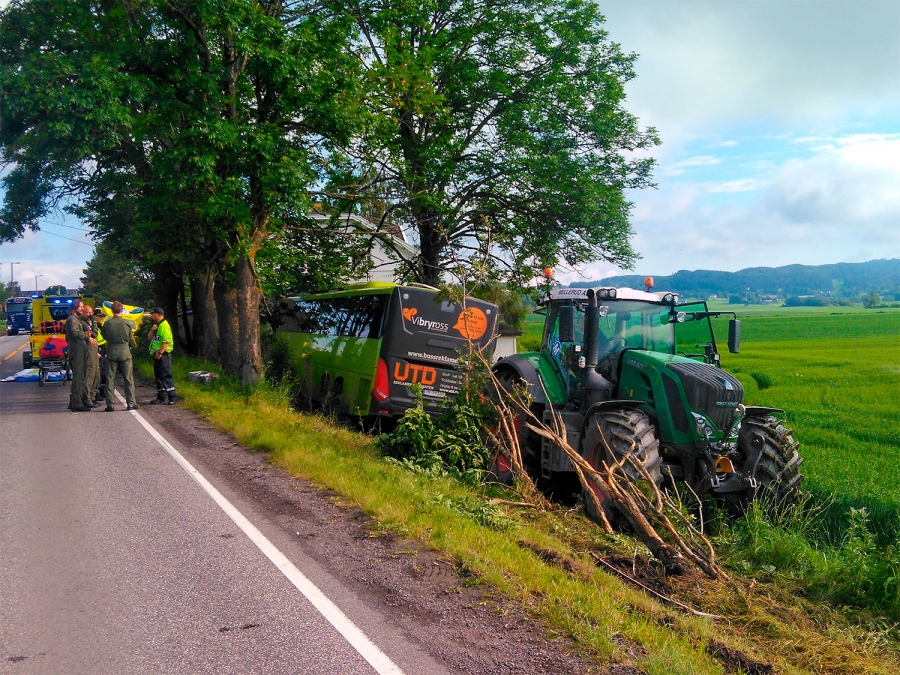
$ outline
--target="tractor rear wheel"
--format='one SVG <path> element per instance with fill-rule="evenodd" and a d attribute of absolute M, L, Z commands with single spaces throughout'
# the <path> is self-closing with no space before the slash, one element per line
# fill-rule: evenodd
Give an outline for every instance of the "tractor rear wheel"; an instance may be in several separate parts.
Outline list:
<path fill-rule="evenodd" d="M 588 422 L 583 441 L 584 456 L 592 467 L 602 471 L 604 462 L 609 466 L 623 458 L 630 452 L 632 457 L 641 463 L 656 485 L 661 484 L 663 479 L 661 468 L 662 461 L 659 451 L 659 443 L 655 429 L 646 413 L 639 409 L 606 411 L 595 414 Z M 590 487 L 600 503 L 609 522 L 620 527 L 626 524 L 625 518 L 608 503 L 600 490 L 588 479 Z M 589 492 L 582 486 L 582 493 L 585 511 L 591 519 L 599 522 L 600 518 Z M 627 461 L 620 471 L 633 481 L 644 480 L 645 475 Z"/>
<path fill-rule="evenodd" d="M 772 415 L 747 417 L 742 422 L 738 440 L 738 449 L 743 463 L 736 463 L 735 469 L 757 480 L 757 489 L 726 495 L 725 504 L 731 514 L 739 516 L 746 512 L 753 500 L 762 499 L 778 505 L 795 503 L 799 495 L 799 487 L 805 477 L 798 471 L 803 461 L 798 451 L 799 443 L 792 437 L 792 430 L 785 427 L 784 423 Z"/>

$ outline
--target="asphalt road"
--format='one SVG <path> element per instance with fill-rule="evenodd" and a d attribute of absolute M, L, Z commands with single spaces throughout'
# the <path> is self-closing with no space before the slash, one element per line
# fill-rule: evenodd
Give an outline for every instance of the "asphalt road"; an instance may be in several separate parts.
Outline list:
<path fill-rule="evenodd" d="M 249 499 L 209 480 L 297 569 L 309 578 L 384 655 L 376 665 L 336 629 L 139 421 L 140 412 L 69 413 L 67 384 L 0 383 L 0 673 L 273 673 L 358 674 L 380 672 L 439 674 L 448 671 L 411 645 L 377 610 L 367 605 L 283 537 Z M 21 347 L 28 337 L 0 337 L 0 378 L 21 370 Z"/>

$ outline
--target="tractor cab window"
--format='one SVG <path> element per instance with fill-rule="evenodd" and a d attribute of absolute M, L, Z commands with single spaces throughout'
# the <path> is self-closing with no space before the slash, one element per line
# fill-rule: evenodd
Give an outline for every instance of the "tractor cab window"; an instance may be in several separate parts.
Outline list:
<path fill-rule="evenodd" d="M 708 317 L 698 318 L 675 324 L 676 343 L 677 353 L 690 356 L 702 356 L 706 345 L 713 342 L 713 336 L 711 323 Z M 685 314 L 690 320 L 694 312 L 707 312 L 706 303 L 699 302 L 677 306 L 676 311 Z"/>
<path fill-rule="evenodd" d="M 630 301 L 611 301 L 604 304 L 608 307 L 608 315 L 600 318 L 599 345 L 600 358 L 627 348 L 634 348 L 674 354 L 674 335 L 669 316 L 669 307 L 653 304 Z"/>

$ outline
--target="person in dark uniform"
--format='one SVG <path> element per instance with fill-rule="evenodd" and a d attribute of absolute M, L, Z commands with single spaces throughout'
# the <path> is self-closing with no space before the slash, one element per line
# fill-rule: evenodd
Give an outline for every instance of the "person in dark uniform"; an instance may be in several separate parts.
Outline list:
<path fill-rule="evenodd" d="M 89 305 L 83 304 L 81 308 L 80 316 L 83 323 L 85 332 L 90 339 L 89 344 L 87 349 L 86 386 L 88 393 L 88 405 L 93 408 L 100 405 L 95 402 L 96 390 L 99 386 L 100 373 L 99 372 L 99 347 L 95 330 L 95 325 L 93 319 L 93 310 Z"/>
<path fill-rule="evenodd" d="M 139 408 L 135 399 L 133 375 L 133 365 L 130 345 L 137 346 L 131 326 L 121 316 L 125 306 L 117 301 L 112 303 L 113 316 L 105 321 L 103 325 L 103 333 L 106 343 L 106 351 L 107 385 L 105 395 L 106 405 L 105 412 L 113 412 L 115 408 L 113 402 L 116 376 L 119 372 L 123 374 L 126 403 L 126 410 L 134 410 Z"/>
<path fill-rule="evenodd" d="M 99 307 L 94 309 L 93 314 L 90 318 L 92 335 L 97 340 L 98 362 L 98 368 L 96 373 L 90 382 L 89 391 L 90 400 L 98 404 L 105 398 L 106 386 L 106 341 L 103 335 L 102 330 L 104 319 L 103 311 Z"/>
<path fill-rule="evenodd" d="M 69 409 L 74 412 L 90 411 L 94 406 L 89 399 L 86 377 L 87 373 L 88 353 L 92 339 L 85 331 L 85 325 L 80 315 L 83 313 L 84 303 L 80 299 L 74 301 L 65 324 L 65 333 L 68 346 L 68 360 L 72 373 L 72 381 L 70 391 Z"/>
<path fill-rule="evenodd" d="M 163 404 L 174 405 L 177 399 L 172 371 L 172 359 L 171 354 L 174 344 L 173 335 L 169 323 L 165 320 L 163 307 L 155 307 L 150 314 L 155 324 L 151 327 L 150 338 L 150 353 L 154 359 L 154 372 L 157 389 L 157 398 L 150 403 L 154 404 Z"/>

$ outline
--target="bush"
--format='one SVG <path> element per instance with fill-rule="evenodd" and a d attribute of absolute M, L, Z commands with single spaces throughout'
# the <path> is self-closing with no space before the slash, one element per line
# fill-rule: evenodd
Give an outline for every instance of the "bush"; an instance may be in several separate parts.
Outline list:
<path fill-rule="evenodd" d="M 413 385 L 417 405 L 406 412 L 392 432 L 380 435 L 376 441 L 376 446 L 383 455 L 398 460 L 406 466 L 435 475 L 449 475 L 469 485 L 479 484 L 488 468 L 491 454 L 482 437 L 482 429 L 491 414 L 490 406 L 482 402 L 479 397 L 462 394 L 446 402 L 443 413 L 435 420 L 425 409 L 420 386 Z"/>

